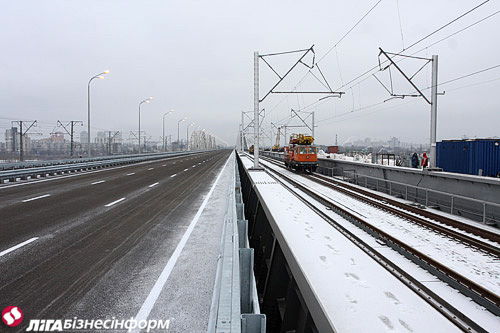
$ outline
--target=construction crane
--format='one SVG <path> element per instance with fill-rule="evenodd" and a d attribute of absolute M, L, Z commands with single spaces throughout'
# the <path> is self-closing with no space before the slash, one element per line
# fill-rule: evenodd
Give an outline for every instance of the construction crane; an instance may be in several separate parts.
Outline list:
<path fill-rule="evenodd" d="M 277 129 L 277 133 L 275 145 L 272 147 L 272 151 L 277 152 L 281 151 L 280 150 L 280 131 L 281 127 L 278 127 Z"/>

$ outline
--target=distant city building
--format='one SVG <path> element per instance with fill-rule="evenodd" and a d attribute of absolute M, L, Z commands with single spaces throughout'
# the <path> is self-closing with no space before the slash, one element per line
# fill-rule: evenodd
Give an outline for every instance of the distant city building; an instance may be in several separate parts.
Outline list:
<path fill-rule="evenodd" d="M 8 153 L 17 151 L 19 147 L 19 133 L 17 127 L 12 127 L 11 129 L 7 129 L 5 132 L 5 136 L 6 152 Z"/>
<path fill-rule="evenodd" d="M 389 141 L 389 147 L 392 149 L 397 148 L 401 146 L 400 144 L 400 140 L 398 138 L 394 137 L 392 137 Z"/>
<path fill-rule="evenodd" d="M 80 143 L 82 144 L 86 144 L 88 141 L 88 133 L 85 131 L 81 131 L 80 134 Z"/>

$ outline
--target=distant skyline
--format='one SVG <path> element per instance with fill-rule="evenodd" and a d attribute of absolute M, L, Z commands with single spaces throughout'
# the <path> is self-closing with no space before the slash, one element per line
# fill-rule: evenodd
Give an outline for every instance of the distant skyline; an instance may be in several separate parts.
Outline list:
<path fill-rule="evenodd" d="M 138 126 L 138 103 L 151 95 L 154 101 L 141 107 L 141 128 L 156 141 L 161 141 L 163 114 L 173 109 L 174 113 L 165 117 L 166 134 L 177 137 L 177 121 L 187 116 L 189 121 L 181 124 L 181 134 L 192 121 L 231 145 L 235 144 L 242 112 L 253 109 L 253 52 L 258 50 L 261 54 L 303 49 L 315 44 L 316 60 L 332 88 L 346 93 L 340 98 L 330 98 L 317 102 L 323 95 L 270 95 L 260 106 L 266 109 L 263 128 L 270 133 L 271 123 L 285 125 L 291 109 L 315 111 L 317 144 L 333 144 L 337 133 L 339 144 L 351 137 L 371 137 L 386 141 L 395 136 L 404 142 L 428 143 L 430 108 L 422 98 L 392 99 L 382 85 L 370 74 L 362 81 L 353 79 L 378 64 L 379 47 L 396 54 L 484 1 L 415 1 L 406 0 L 358 1 L 354 3 L 269 1 L 242 3 L 230 1 L 82 1 L 32 1 L 5 2 L 0 13 L 3 28 L 0 34 L 3 51 L 0 55 L 0 140 L 5 141 L 4 133 L 14 120 L 39 120 L 35 131 L 47 136 L 57 130 L 57 121 L 82 120 L 85 126 L 77 126 L 77 133 L 87 127 L 87 83 L 91 77 L 107 69 L 111 72 L 102 80 L 93 80 L 91 87 L 92 111 L 92 137 L 102 130 L 122 131 L 125 141 Z M 497 92 L 500 86 L 500 49 L 495 32 L 500 28 L 500 3 L 491 1 L 404 52 L 425 58 L 439 55 L 439 83 L 465 77 L 439 87 L 439 92 L 447 92 L 438 98 L 438 139 L 459 139 L 465 135 L 478 138 L 500 136 Z M 280 86 L 281 90 L 310 90 L 325 88 L 301 65 Z M 277 80 L 274 74 L 261 60 L 261 98 Z M 407 94 L 415 91 L 396 71 L 391 70 L 395 94 Z M 282 74 L 296 59 L 296 54 L 267 59 Z M 430 82 L 430 65 L 415 76 L 415 83 L 428 95 Z M 424 64 L 419 60 L 405 60 L 399 64 L 410 76 Z M 390 86 L 389 71 L 375 73 L 386 86 Z"/>

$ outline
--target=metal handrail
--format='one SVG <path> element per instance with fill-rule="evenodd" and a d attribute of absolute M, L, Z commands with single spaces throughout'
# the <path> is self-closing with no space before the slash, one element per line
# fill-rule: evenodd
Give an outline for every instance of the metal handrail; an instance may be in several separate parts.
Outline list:
<path fill-rule="evenodd" d="M 455 215 L 453 214 L 454 208 L 455 200 L 460 199 L 466 201 L 474 202 L 482 205 L 483 209 L 482 216 L 482 223 L 486 224 L 487 215 L 486 212 L 486 208 L 487 206 L 500 208 L 500 204 L 484 200 L 477 199 L 436 190 L 421 187 L 396 181 L 388 180 L 370 176 L 357 174 L 355 171 L 347 171 L 343 170 L 342 175 L 343 179 L 353 179 L 357 185 L 364 186 L 360 179 L 365 178 L 364 187 L 368 188 L 368 184 L 367 180 L 371 179 L 376 181 L 376 190 L 380 192 L 379 187 L 379 181 L 389 184 L 389 195 L 392 195 L 392 185 L 397 185 L 401 186 L 405 188 L 405 200 L 408 200 L 408 188 L 412 188 L 416 190 L 421 190 L 425 191 L 425 206 L 429 206 L 429 193 L 432 193 L 444 196 L 450 198 L 451 205 L 450 206 L 450 214 Z M 349 176 L 350 173 L 354 176 Z M 330 168 L 323 167 L 323 168 L 330 169 Z"/>

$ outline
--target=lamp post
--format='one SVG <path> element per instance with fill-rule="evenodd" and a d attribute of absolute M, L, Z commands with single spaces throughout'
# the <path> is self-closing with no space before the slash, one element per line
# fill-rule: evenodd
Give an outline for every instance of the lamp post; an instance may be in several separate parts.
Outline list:
<path fill-rule="evenodd" d="M 153 98 L 154 97 L 149 97 L 149 98 L 144 100 L 139 103 L 139 123 L 138 121 L 139 127 L 138 131 L 139 149 L 139 155 L 141 152 L 141 141 L 140 136 L 141 138 L 140 121 L 140 117 L 141 105 L 144 103 L 150 103 L 150 102 Z"/>
<path fill-rule="evenodd" d="M 178 137 L 177 144 L 180 149 L 180 133 L 179 131 L 180 127 L 180 123 L 185 121 L 187 118 L 187 116 L 183 118 L 178 121 Z"/>
<path fill-rule="evenodd" d="M 189 127 L 195 126 L 193 125 L 196 123 L 192 122 L 189 126 L 186 127 L 186 150 L 189 150 L 189 144 L 188 133 Z"/>
<path fill-rule="evenodd" d="M 164 153 L 166 151 L 165 138 L 165 116 L 169 114 L 174 112 L 174 110 L 172 110 L 163 114 L 163 137 L 162 135 L 163 141 L 163 149 Z"/>
<path fill-rule="evenodd" d="M 103 75 L 108 74 L 111 72 L 109 70 L 105 70 L 105 71 L 94 76 L 90 78 L 89 82 L 88 83 L 88 134 L 87 132 L 88 137 L 87 141 L 88 145 L 88 157 L 91 157 L 91 148 L 90 144 L 91 140 L 91 137 L 90 130 L 91 132 L 90 119 L 91 102 L 90 97 L 90 85 L 92 81 L 93 80 L 97 78 L 100 79 L 104 79 Z"/>

